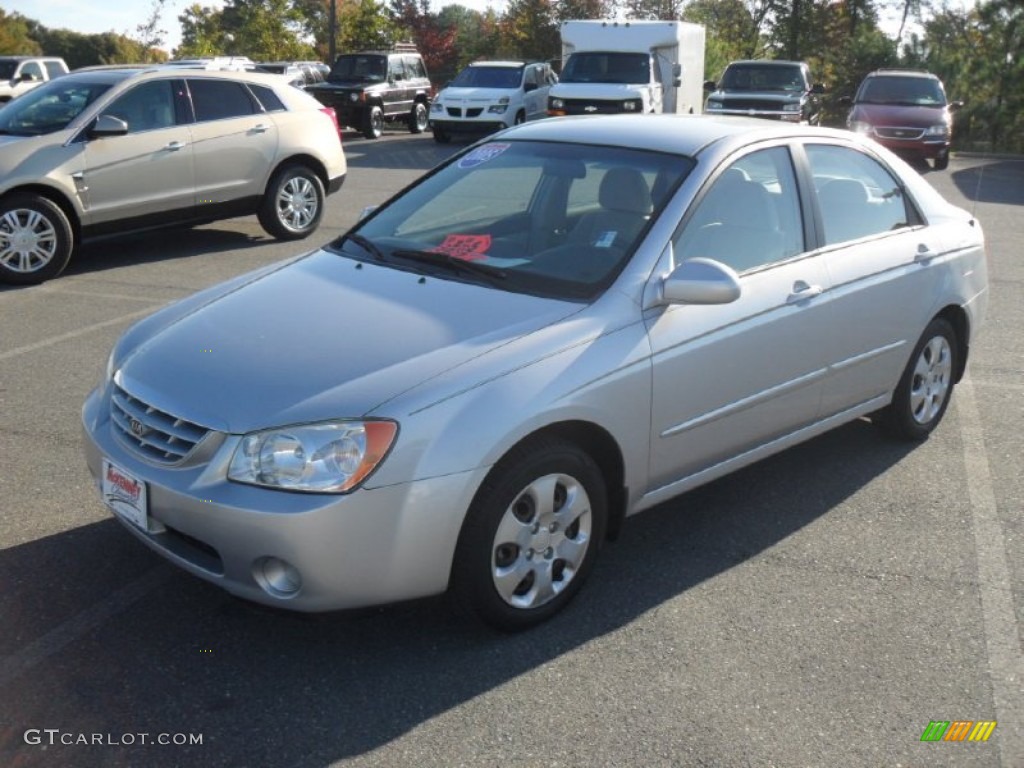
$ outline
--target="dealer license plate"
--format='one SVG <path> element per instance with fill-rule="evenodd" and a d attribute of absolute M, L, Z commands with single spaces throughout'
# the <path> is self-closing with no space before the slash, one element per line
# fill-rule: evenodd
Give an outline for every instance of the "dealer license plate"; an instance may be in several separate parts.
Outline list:
<path fill-rule="evenodd" d="M 104 459 L 101 491 L 103 500 L 112 511 L 144 531 L 148 530 L 147 488 L 145 482 L 135 477 L 130 473 Z"/>

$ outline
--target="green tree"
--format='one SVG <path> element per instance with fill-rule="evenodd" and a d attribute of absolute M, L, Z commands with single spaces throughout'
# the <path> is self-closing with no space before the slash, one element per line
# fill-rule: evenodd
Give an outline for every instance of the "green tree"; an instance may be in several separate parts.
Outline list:
<path fill-rule="evenodd" d="M 534 60 L 546 60 L 560 57 L 561 44 L 559 30 L 555 15 L 555 10 L 550 0 L 510 0 L 501 23 L 501 46 L 509 55 Z"/>
<path fill-rule="evenodd" d="M 32 37 L 29 27 L 29 20 L 17 13 L 9 14 L 0 7 L 0 54 L 9 55 L 40 55 L 43 51 L 38 42 Z"/>

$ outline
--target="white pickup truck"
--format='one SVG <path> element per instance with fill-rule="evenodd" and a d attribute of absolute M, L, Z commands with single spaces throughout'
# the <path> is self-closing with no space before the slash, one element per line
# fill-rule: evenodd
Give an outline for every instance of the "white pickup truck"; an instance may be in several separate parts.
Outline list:
<path fill-rule="evenodd" d="M 68 73 L 68 67 L 62 58 L 52 57 L 17 56 L 0 56 L 0 103 L 6 102 L 43 83 Z"/>

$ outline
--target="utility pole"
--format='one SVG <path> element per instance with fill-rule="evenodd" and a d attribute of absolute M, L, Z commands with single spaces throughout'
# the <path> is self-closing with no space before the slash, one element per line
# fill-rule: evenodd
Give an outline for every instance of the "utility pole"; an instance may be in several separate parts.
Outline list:
<path fill-rule="evenodd" d="M 330 12 L 329 22 L 328 61 L 328 65 L 333 67 L 334 62 L 336 58 L 336 0 L 330 0 L 329 5 L 329 14 Z"/>

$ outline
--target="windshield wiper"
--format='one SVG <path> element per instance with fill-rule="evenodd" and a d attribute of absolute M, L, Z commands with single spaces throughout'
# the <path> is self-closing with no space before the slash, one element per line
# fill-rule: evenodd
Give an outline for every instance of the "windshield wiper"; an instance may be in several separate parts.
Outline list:
<path fill-rule="evenodd" d="M 446 268 L 453 272 L 482 277 L 492 282 L 500 281 L 506 279 L 507 275 L 504 270 L 456 257 L 444 252 L 421 250 L 400 250 L 392 251 L 391 256 L 408 259 Z"/>
<path fill-rule="evenodd" d="M 355 243 L 373 256 L 375 260 L 380 261 L 384 259 L 384 254 L 382 250 L 371 241 L 361 235 L 354 233 L 349 233 L 342 236 L 341 242 L 348 240 Z"/>

